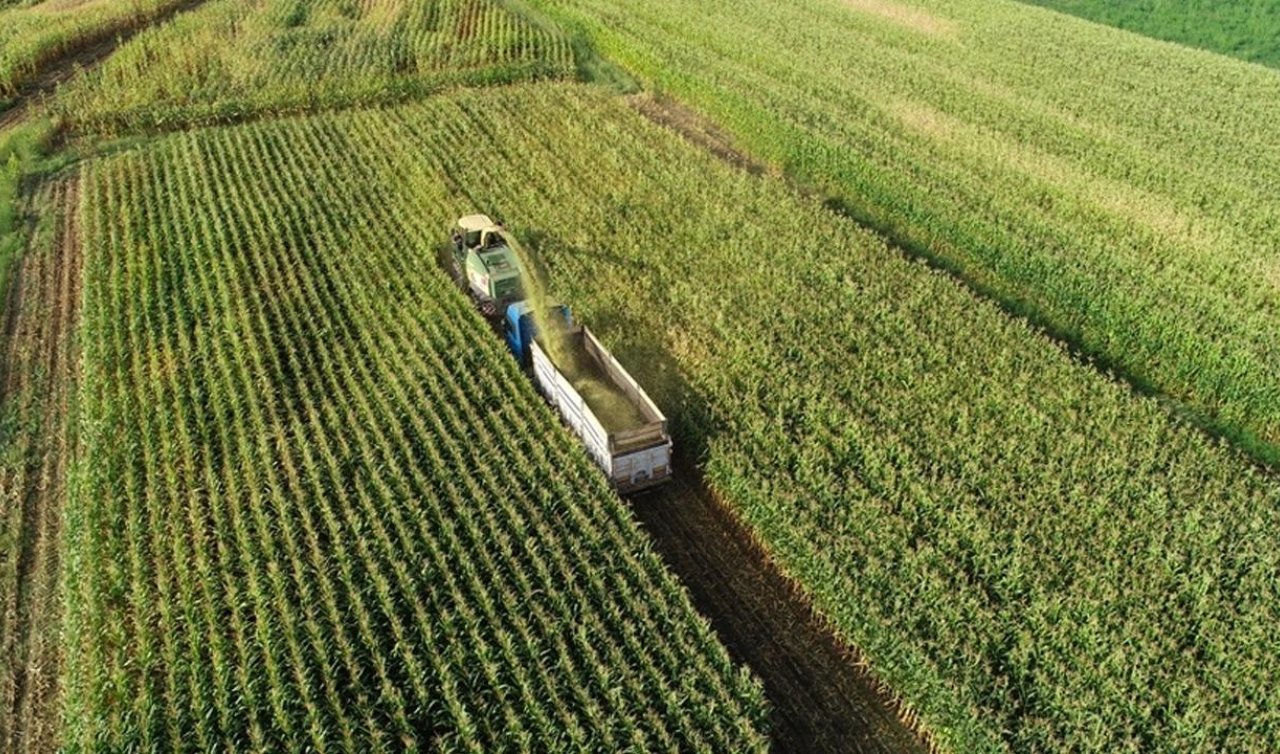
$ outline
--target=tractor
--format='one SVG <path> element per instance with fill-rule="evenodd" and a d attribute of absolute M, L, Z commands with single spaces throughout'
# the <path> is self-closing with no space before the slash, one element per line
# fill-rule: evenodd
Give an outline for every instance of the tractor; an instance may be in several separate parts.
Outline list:
<path fill-rule="evenodd" d="M 522 298 L 521 269 L 518 256 L 507 243 L 503 226 L 484 215 L 477 214 L 461 217 L 453 229 L 450 261 L 453 274 L 458 283 L 469 292 L 485 315 L 492 318 L 500 315 L 509 304 Z"/>

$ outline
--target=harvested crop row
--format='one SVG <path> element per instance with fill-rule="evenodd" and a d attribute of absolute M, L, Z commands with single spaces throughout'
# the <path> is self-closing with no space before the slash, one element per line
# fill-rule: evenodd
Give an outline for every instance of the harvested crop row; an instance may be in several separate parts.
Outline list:
<path fill-rule="evenodd" d="M 885 681 L 905 698 L 946 748 L 956 751 L 1272 751 L 1280 741 L 1275 699 L 1255 691 L 1280 687 L 1280 666 L 1269 638 L 1280 616 L 1280 488 L 1233 451 L 1173 419 L 1156 401 L 1140 398 L 948 277 L 904 260 L 882 242 L 774 180 L 738 173 L 588 87 L 546 85 L 454 97 L 414 107 L 325 118 L 376 184 L 396 187 L 383 202 L 390 217 L 449 218 L 477 205 L 495 211 L 545 262 L 552 294 L 573 304 L 676 422 L 680 452 L 705 460 L 709 479 Z"/>
<path fill-rule="evenodd" d="M 71 86 L 56 107 L 71 124 L 82 129 L 109 133 L 243 119 L 255 115 L 397 101 L 440 90 L 448 85 L 504 83 L 532 78 L 571 76 L 576 67 L 568 39 L 527 22 L 496 0 L 436 0 L 408 3 L 397 0 L 371 0 L 360 4 L 338 0 L 270 0 L 252 5 L 232 0 L 214 0 L 195 13 L 138 36 L 102 67 Z"/>
<path fill-rule="evenodd" d="M 60 531 L 67 491 L 66 474 L 73 438 L 77 352 L 75 330 L 80 304 L 80 250 L 78 229 L 78 185 L 74 177 L 45 184 L 36 195 L 53 227 L 40 227 L 15 269 L 5 306 L 3 338 L 0 342 L 0 749 L 13 753 L 51 751 L 56 747 L 58 726 Z"/>
<path fill-rule="evenodd" d="M 70 749 L 379 751 L 419 747 L 453 750 L 760 750 L 763 704 L 759 687 L 734 666 L 585 456 L 434 262 L 440 218 L 395 213 L 398 189 L 357 152 L 350 133 L 324 120 L 189 134 L 94 164 L 86 173 L 83 446 L 67 517 L 65 739 Z M 390 136 L 372 122 L 363 136 L 376 142 Z"/>
<path fill-rule="evenodd" d="M 1280 267 L 1280 205 L 1273 200 L 1280 169 L 1280 73 L 1202 52 L 1177 48 L 1017 3 L 986 0 L 816 0 L 800 3 L 719 0 L 693 5 L 672 0 L 539 0 L 619 63 L 725 126 L 752 155 L 819 185 L 861 220 L 891 236 L 898 244 L 961 272 L 970 283 L 1150 390 L 1179 400 L 1203 423 L 1235 440 L 1259 458 L 1280 464 Z"/>

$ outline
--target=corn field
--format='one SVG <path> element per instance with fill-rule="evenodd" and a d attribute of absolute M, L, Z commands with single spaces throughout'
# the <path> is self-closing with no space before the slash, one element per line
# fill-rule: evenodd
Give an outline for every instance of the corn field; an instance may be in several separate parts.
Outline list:
<path fill-rule="evenodd" d="M 60 153 L 39 169 L 17 132 L 0 176 L 0 260 L 39 285 L 13 318 L 0 415 L 0 626 L 0 739 L 76 751 L 765 751 L 769 711 L 760 682 L 731 659 L 627 508 L 569 433 L 437 261 L 453 219 L 479 210 L 500 218 L 546 271 L 547 295 L 571 304 L 671 418 L 678 451 L 829 623 L 945 752 L 1265 753 L 1280 750 L 1280 480 L 1257 461 L 1280 463 L 1280 204 L 1280 80 L 1275 72 L 1157 43 L 1003 0 L 708 0 L 211 0 L 139 35 L 49 98 Z M 52 58 L 178 6 L 161 0 L 0 0 L 0 101 L 12 96 Z M 660 93 L 627 98 L 567 79 L 616 62 Z M 676 124 L 705 150 L 651 120 Z"/>
<path fill-rule="evenodd" d="M 399 0 L 271 0 L 257 3 L 214 0 L 195 11 L 145 33 L 65 92 L 57 108 L 69 122 L 85 130 L 110 133 L 243 119 L 255 115 L 398 101 L 458 84 L 494 84 L 534 78 L 570 76 L 576 68 L 569 40 L 511 13 L 500 0 L 441 0 L 437 2 L 403 2 Z"/>
<path fill-rule="evenodd" d="M 817 0 L 800 3 L 723 0 L 694 4 L 665 0 L 538 0 L 537 4 L 590 37 L 597 49 L 729 129 L 744 149 L 831 194 L 854 216 L 914 252 L 959 272 L 971 283 L 1149 391 L 1173 398 L 1200 422 L 1233 439 L 1262 460 L 1280 464 L 1280 227 L 1280 205 L 1274 199 L 1280 168 L 1280 76 L 1273 70 L 1145 39 L 1017 3 L 985 0 Z"/>
<path fill-rule="evenodd" d="M 43 65 L 75 47 L 107 39 L 119 32 L 141 23 L 181 4 L 181 0 L 98 0 L 92 3 L 81 0 L 44 0 L 37 2 L 26 0 L 11 0 L 0 3 L 0 103 L 15 96 L 20 88 L 37 77 Z"/>
<path fill-rule="evenodd" d="M 673 419 L 682 452 L 704 461 L 709 480 L 889 686 L 901 694 L 948 751 L 1040 751 L 1267 752 L 1278 746 L 1277 699 L 1258 690 L 1280 688 L 1280 666 L 1268 638 L 1280 617 L 1280 487 L 1235 451 L 1185 425 L 1155 400 L 1140 397 L 943 274 L 904 259 L 872 235 L 775 180 L 733 170 L 594 89 L 573 85 L 541 85 L 479 95 L 468 93 L 396 110 L 319 118 L 310 128 L 332 128 L 350 136 L 341 149 L 384 177 L 363 184 L 395 186 L 401 201 L 378 200 L 396 217 L 451 218 L 474 206 L 492 208 L 546 265 L 551 296 L 572 303 Z"/>
<path fill-rule="evenodd" d="M 450 218 L 409 212 L 395 173 L 418 162 L 374 145 L 396 136 L 395 124 L 373 114 L 361 118 L 301 120 L 181 134 L 87 165 L 81 177 L 85 252 L 80 453 L 72 473 L 66 517 L 63 744 L 68 751 L 582 751 L 758 751 L 764 749 L 762 691 L 748 673 L 734 666 L 623 506 L 466 300 L 434 262 Z M 503 100 L 467 92 L 461 99 L 545 109 L 535 94 Z M 445 202 L 443 182 L 416 186 Z"/>

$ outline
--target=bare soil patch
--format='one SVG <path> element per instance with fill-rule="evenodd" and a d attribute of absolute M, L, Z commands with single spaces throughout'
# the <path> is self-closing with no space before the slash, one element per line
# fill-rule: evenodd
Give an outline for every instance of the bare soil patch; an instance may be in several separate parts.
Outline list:
<path fill-rule="evenodd" d="M 18 261 L 7 298 L 5 341 L 0 353 L 2 388 L 0 403 L 6 423 L 0 442 L 0 523 L 6 548 L 0 559 L 0 749 L 9 752 L 48 752 L 57 748 L 57 684 L 60 650 L 57 639 L 60 609 L 58 544 L 66 493 L 67 470 L 73 446 L 70 416 L 78 362 L 74 331 L 80 313 L 82 256 L 78 228 L 78 183 L 73 179 L 57 183 L 42 192 L 41 203 L 61 215 L 51 239 L 36 240 Z"/>
<path fill-rule="evenodd" d="M 771 734 L 776 752 L 850 752 L 856 754 L 922 754 L 932 749 L 903 718 L 902 709 L 865 669 L 856 652 L 836 637 L 798 589 L 755 542 L 735 514 L 706 488 L 698 472 L 681 464 L 675 480 L 666 487 L 631 499 L 633 510 L 655 542 L 659 553 L 690 591 L 697 608 L 707 618 L 736 661 L 747 665 L 763 682 L 771 707 Z"/>
<path fill-rule="evenodd" d="M 82 11 L 104 3 L 109 0 L 46 0 L 31 7 L 33 10 L 53 15 L 75 11 Z"/>

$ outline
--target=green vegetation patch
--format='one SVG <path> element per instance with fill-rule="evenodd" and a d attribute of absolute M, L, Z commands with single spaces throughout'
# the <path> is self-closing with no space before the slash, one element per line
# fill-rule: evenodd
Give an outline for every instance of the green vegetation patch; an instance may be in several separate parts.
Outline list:
<path fill-rule="evenodd" d="M 590 87 L 556 85 L 469 94 L 391 111 L 347 114 L 309 121 L 305 129 L 345 135 L 331 151 L 362 170 L 350 185 L 390 187 L 386 194 L 350 191 L 392 218 L 415 218 L 443 235 L 454 217 L 479 207 L 499 215 L 546 266 L 549 294 L 574 306 L 672 419 L 680 454 L 705 461 L 709 480 L 889 686 L 903 696 L 948 750 L 968 752 L 1080 751 L 1269 752 L 1280 746 L 1277 700 L 1256 690 L 1278 687 L 1280 668 L 1271 637 L 1280 611 L 1280 487 L 1232 450 L 1172 418 L 1157 401 L 1141 398 L 941 273 L 912 262 L 816 201 L 799 200 L 782 182 L 733 170 Z"/>
<path fill-rule="evenodd" d="M 55 107 L 74 128 L 107 133 L 174 128 L 192 124 L 232 121 L 261 114 L 304 111 L 404 100 L 453 86 L 506 83 L 523 79 L 573 76 L 576 64 L 571 43 L 548 26 L 533 23 L 496 0 L 441 0 L 433 2 L 318 0 L 268 0 L 262 3 L 214 0 L 198 10 L 138 36 L 101 67 L 72 84 Z"/>
<path fill-rule="evenodd" d="M 1030 3 L 1159 39 L 1191 46 L 1274 67 L 1280 67 L 1280 3 L 1276 0 L 1148 0 L 1141 2 L 1126 0 L 1023 0 Z"/>
<path fill-rule="evenodd" d="M 24 179 L 39 169 L 47 166 L 41 164 L 46 151 L 51 129 L 48 121 L 32 121 L 13 128 L 0 132 L 0 303 L 8 291 L 8 275 L 13 262 L 28 241 L 26 230 L 21 221 L 22 188 Z"/>
<path fill-rule="evenodd" d="M 45 65 L 71 51 L 109 39 L 120 32 L 137 26 L 173 8 L 180 6 L 184 0 L 44 0 L 37 2 L 18 1 L 0 4 L 0 102 L 13 97 L 21 87 L 37 78 Z"/>

